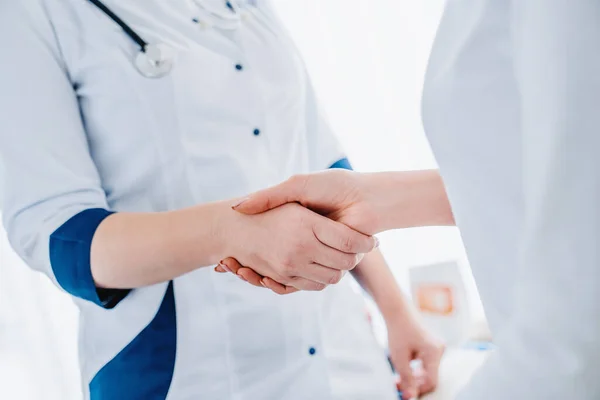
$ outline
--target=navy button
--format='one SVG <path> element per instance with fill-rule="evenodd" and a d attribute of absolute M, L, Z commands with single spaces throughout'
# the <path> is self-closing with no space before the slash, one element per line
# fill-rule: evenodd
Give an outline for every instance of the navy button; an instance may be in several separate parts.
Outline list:
<path fill-rule="evenodd" d="M 309 350 L 309 353 L 311 356 L 316 354 L 316 349 L 313 347 L 312 346 Z"/>
<path fill-rule="evenodd" d="M 261 132 L 259 129 L 254 129 L 253 133 L 255 136 L 259 136 Z"/>
<path fill-rule="evenodd" d="M 194 18 L 191 20 L 195 23 L 199 23 L 199 19 L 198 18 Z"/>
<path fill-rule="evenodd" d="M 235 10 L 231 2 L 229 0 L 228 2 L 227 0 L 226 5 L 228 9 L 229 7 L 230 11 L 235 12 Z"/>
<path fill-rule="evenodd" d="M 236 63 L 235 68 L 239 71 L 243 70 L 243 66 L 241 64 L 237 64 Z"/>

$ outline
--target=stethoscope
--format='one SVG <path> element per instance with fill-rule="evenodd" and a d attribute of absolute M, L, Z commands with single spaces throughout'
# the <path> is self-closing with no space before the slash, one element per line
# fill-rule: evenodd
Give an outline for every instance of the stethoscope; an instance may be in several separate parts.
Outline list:
<path fill-rule="evenodd" d="M 148 78 L 160 78 L 165 76 L 170 73 L 173 68 L 174 62 L 172 57 L 168 55 L 165 50 L 166 46 L 159 44 L 152 44 L 147 42 L 126 23 L 100 0 L 88 0 L 119 26 L 140 48 L 140 50 L 134 59 L 134 65 L 141 75 Z M 204 23 L 205 27 L 218 24 L 222 29 L 235 29 L 239 26 L 241 18 L 237 2 L 233 0 L 224 0 L 224 7 L 209 6 L 200 0 L 193 0 L 196 5 L 205 12 L 208 22 Z"/>

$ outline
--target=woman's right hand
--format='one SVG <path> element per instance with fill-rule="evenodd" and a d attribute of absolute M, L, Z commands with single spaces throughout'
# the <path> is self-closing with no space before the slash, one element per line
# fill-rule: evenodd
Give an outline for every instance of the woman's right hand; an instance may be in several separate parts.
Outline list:
<path fill-rule="evenodd" d="M 234 207 L 236 211 L 246 214 L 258 214 L 283 204 L 296 202 L 322 215 L 351 227 L 363 233 L 372 235 L 381 231 L 381 220 L 386 218 L 385 211 L 381 211 L 388 199 L 386 197 L 391 189 L 379 184 L 382 179 L 378 179 L 376 174 L 367 175 L 341 169 L 332 169 L 317 173 L 305 175 L 297 175 L 278 185 L 253 194 Z"/>
<path fill-rule="evenodd" d="M 417 171 L 364 174 L 343 170 L 329 170 L 320 173 L 296 176 L 276 186 L 255 193 L 234 207 L 236 211 L 246 214 L 259 214 L 287 203 L 299 203 L 308 208 L 366 234 L 372 235 L 385 230 L 423 226 L 442 226 L 454 224 L 454 220 L 441 177 L 437 171 Z M 262 276 L 251 264 L 241 263 L 232 258 L 227 258 L 215 270 L 219 272 L 233 272 L 254 285 L 262 285 L 280 294 L 291 293 L 293 289 L 267 276 Z"/>
<path fill-rule="evenodd" d="M 317 173 L 295 176 L 276 186 L 255 193 L 234 207 L 236 211 L 246 214 L 257 214 L 286 203 L 297 202 L 308 208 L 366 234 L 371 235 L 392 229 L 400 229 L 413 227 L 454 225 L 454 219 L 442 180 L 438 172 L 434 170 L 425 171 L 388 172 L 369 174 L 364 174 L 338 169 L 333 169 Z"/>
<path fill-rule="evenodd" d="M 368 253 L 378 246 L 376 239 L 353 230 L 345 225 L 322 216 L 295 203 L 290 203 L 261 214 L 253 215 L 245 215 L 232 211 L 228 216 L 229 220 L 223 222 L 227 255 L 236 259 L 243 265 L 249 265 L 259 274 L 296 289 L 313 291 L 322 290 L 328 285 L 338 283 L 347 271 L 351 270 L 361 261 L 363 254 Z"/>

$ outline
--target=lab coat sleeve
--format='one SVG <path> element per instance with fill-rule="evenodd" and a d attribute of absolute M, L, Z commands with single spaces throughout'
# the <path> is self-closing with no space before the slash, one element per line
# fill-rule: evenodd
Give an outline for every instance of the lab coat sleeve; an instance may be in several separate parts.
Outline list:
<path fill-rule="evenodd" d="M 512 27 L 514 54 L 514 69 L 520 94 L 523 141 L 523 185 L 525 213 L 521 239 L 521 261 L 515 292 L 515 307 L 513 320 L 495 336 L 499 349 L 465 390 L 461 399 L 599 399 L 600 335 L 600 2 L 593 0 L 513 0 L 512 5 Z"/>
<path fill-rule="evenodd" d="M 11 245 L 29 266 L 48 275 L 58 285 L 72 294 L 103 306 L 114 306 L 114 298 L 100 299 L 93 282 L 89 265 L 89 252 L 93 234 L 98 224 L 110 214 L 97 170 L 91 158 L 79 111 L 76 95 L 68 76 L 52 26 L 40 0 L 25 1 L 5 1 L 0 3 L 0 37 L 4 38 L 0 68 L 0 158 L 2 162 L 2 216 Z"/>

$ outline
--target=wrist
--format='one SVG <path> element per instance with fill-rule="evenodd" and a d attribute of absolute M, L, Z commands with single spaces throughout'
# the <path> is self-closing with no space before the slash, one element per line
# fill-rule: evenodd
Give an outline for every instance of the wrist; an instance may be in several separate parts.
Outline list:
<path fill-rule="evenodd" d="M 386 324 L 392 324 L 399 321 L 403 323 L 414 318 L 414 314 L 412 310 L 412 306 L 407 298 L 401 293 L 400 289 L 398 289 L 398 293 L 376 302 L 379 310 L 383 318 L 386 322 Z"/>
<path fill-rule="evenodd" d="M 429 226 L 445 226 L 454 225 L 454 220 L 441 177 L 437 171 L 424 171 L 390 172 L 374 174 L 370 179 L 369 188 L 370 195 L 378 197 L 372 201 L 375 205 L 374 213 L 377 217 L 377 232 L 387 231 L 387 230 Z"/>
<path fill-rule="evenodd" d="M 183 227 L 180 230 L 182 239 L 178 242 L 185 248 L 181 249 L 191 254 L 200 266 L 206 266 L 218 264 L 220 260 L 235 254 L 232 248 L 237 241 L 236 237 L 237 231 L 237 219 L 243 217 L 230 208 L 236 201 L 222 201 L 196 206 L 176 213 L 172 224 Z"/>
<path fill-rule="evenodd" d="M 239 257 L 240 244 L 248 242 L 239 236 L 246 228 L 244 221 L 252 217 L 236 212 L 232 208 L 235 204 L 239 203 L 239 199 L 220 202 L 213 212 L 213 235 L 215 243 L 215 252 L 217 255 L 216 263 L 227 257 Z"/>
<path fill-rule="evenodd" d="M 426 171 L 420 171 L 419 176 L 415 175 L 419 190 L 416 191 L 425 204 L 423 211 L 423 220 L 425 224 L 420 226 L 454 226 L 455 222 L 454 217 L 443 180 L 438 170 L 428 170 Z M 418 203 L 418 199 L 413 201 Z"/>
<path fill-rule="evenodd" d="M 410 303 L 406 302 L 403 307 L 390 308 L 384 312 L 382 310 L 382 316 L 388 330 L 392 330 L 397 328 L 407 332 L 410 331 L 421 330 L 422 327 L 416 314 Z"/>

